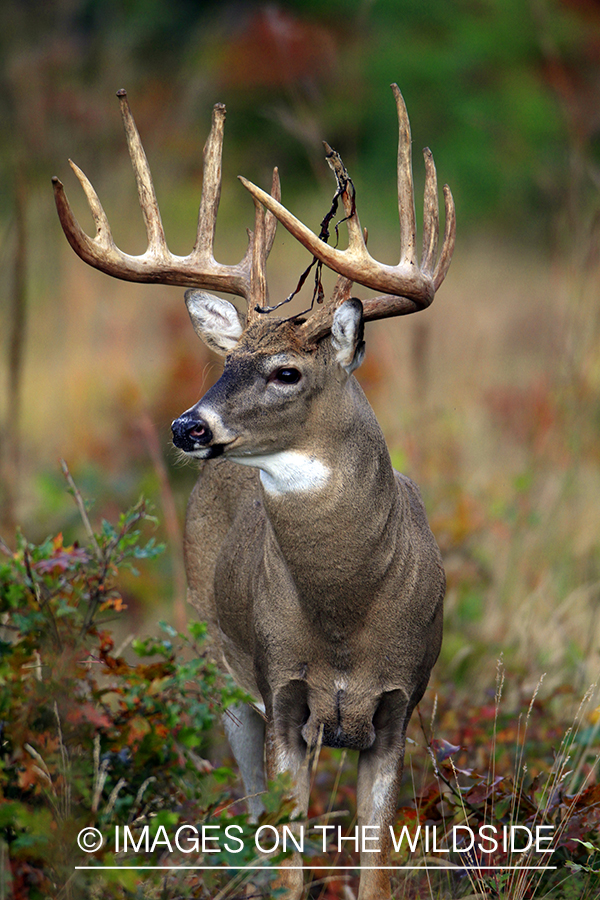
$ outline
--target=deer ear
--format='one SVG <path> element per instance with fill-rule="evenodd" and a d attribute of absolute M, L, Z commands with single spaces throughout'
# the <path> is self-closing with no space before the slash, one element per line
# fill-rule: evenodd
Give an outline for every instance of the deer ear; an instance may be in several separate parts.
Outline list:
<path fill-rule="evenodd" d="M 361 301 L 356 298 L 352 298 L 343 302 L 335 311 L 331 329 L 331 339 L 336 361 L 350 374 L 362 363 L 365 351 L 365 344 L 363 338 L 364 329 L 363 316 L 363 307 Z"/>
<path fill-rule="evenodd" d="M 210 349 L 221 355 L 225 355 L 232 350 L 238 341 L 243 331 L 243 321 L 234 305 L 227 301 L 207 293 L 195 290 L 188 290 L 185 294 L 186 305 L 195 331 Z"/>

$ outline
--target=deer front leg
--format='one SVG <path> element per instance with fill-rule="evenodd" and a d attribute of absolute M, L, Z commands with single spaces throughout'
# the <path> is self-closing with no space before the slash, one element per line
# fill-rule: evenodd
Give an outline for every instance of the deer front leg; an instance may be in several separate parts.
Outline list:
<path fill-rule="evenodd" d="M 294 816 L 306 817 L 308 811 L 310 784 L 310 769 L 311 753 L 300 733 L 301 727 L 306 718 L 305 707 L 306 687 L 299 682 L 290 682 L 275 698 L 266 728 L 266 760 L 267 776 L 269 781 L 286 772 L 290 774 L 293 784 Z M 300 900 L 303 893 L 303 876 L 301 868 L 303 859 L 295 850 L 283 863 L 280 875 L 274 886 L 286 888 L 285 900 Z M 300 827 L 291 826 L 295 833 L 300 834 Z"/>
<path fill-rule="evenodd" d="M 266 789 L 264 766 L 265 723 L 260 714 L 247 703 L 233 705 L 224 715 L 223 722 L 225 733 L 239 768 L 246 794 L 250 822 L 256 823 L 264 809 L 262 795 Z"/>
<path fill-rule="evenodd" d="M 392 845 L 391 833 L 397 808 L 397 800 L 403 768 L 406 729 L 411 710 L 405 694 L 399 690 L 384 695 L 373 719 L 377 738 L 371 748 L 360 753 L 358 766 L 357 797 L 358 824 L 361 837 L 360 865 L 361 873 L 358 900 L 388 900 L 392 897 L 390 883 L 390 856 Z M 378 839 L 371 842 L 362 840 L 365 834 Z M 365 826 L 376 826 L 370 830 L 364 831 Z"/>

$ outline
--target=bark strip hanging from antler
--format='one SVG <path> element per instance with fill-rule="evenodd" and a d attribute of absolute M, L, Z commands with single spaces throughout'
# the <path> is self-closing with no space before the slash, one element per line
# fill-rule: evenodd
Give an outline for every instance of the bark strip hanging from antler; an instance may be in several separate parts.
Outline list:
<path fill-rule="evenodd" d="M 324 217 L 320 224 L 319 240 L 328 243 L 330 236 L 329 227 L 337 212 L 339 199 L 350 190 L 351 202 L 351 214 L 354 210 L 354 199 L 355 193 L 353 184 L 339 154 L 335 151 L 324 141 L 324 146 L 327 152 L 326 158 L 336 177 L 337 185 L 330 208 Z M 314 255 L 312 261 L 301 274 L 293 291 L 283 300 L 272 306 L 257 308 L 256 312 L 264 314 L 273 312 L 292 301 L 294 297 L 298 295 L 305 283 L 308 276 L 313 268 L 315 268 L 312 300 L 309 308 L 301 312 L 293 314 L 289 320 L 301 318 L 313 310 L 315 303 L 322 304 L 324 300 L 324 292 L 321 278 L 323 262 Z M 336 236 L 336 248 L 339 237 L 339 225 L 348 220 L 349 214 L 334 223 Z"/>
<path fill-rule="evenodd" d="M 196 241 L 192 252 L 184 258 L 170 252 L 167 246 L 149 165 L 123 89 L 116 93 L 119 98 L 128 147 L 137 185 L 139 199 L 148 238 L 148 249 L 140 256 L 132 256 L 120 250 L 114 242 L 108 220 L 96 192 L 87 177 L 73 162 L 69 162 L 85 192 L 96 228 L 94 239 L 83 232 L 72 211 L 59 178 L 53 178 L 56 205 L 64 232 L 73 249 L 84 261 L 107 274 L 129 281 L 159 283 L 221 291 L 243 297 L 247 302 L 249 319 L 256 315 L 253 307 L 267 305 L 266 261 L 273 243 L 277 219 L 255 200 L 255 232 L 248 231 L 249 245 L 243 258 L 237 265 L 223 265 L 214 260 L 214 239 L 221 187 L 221 159 L 226 111 L 224 104 L 216 104 L 213 109 L 211 130 L 203 153 L 203 182 Z M 279 173 L 275 168 L 271 190 L 273 198 L 280 199 Z"/>
<path fill-rule="evenodd" d="M 352 193 L 346 188 L 342 193 L 348 230 L 348 248 L 340 251 L 326 243 L 308 228 L 278 201 L 244 178 L 239 178 L 253 197 L 275 216 L 288 231 L 320 261 L 344 279 L 385 293 L 363 301 L 364 319 L 370 320 L 412 313 L 429 305 L 447 273 L 454 247 L 456 226 L 454 205 L 449 186 L 444 186 L 445 212 L 445 230 L 441 252 L 437 258 L 439 226 L 437 179 L 433 157 L 428 147 L 424 151 L 426 175 L 424 197 L 424 226 L 422 259 L 419 267 L 416 252 L 416 228 L 412 171 L 410 126 L 405 104 L 397 84 L 392 84 L 396 101 L 399 129 L 398 162 L 398 202 L 401 238 L 400 262 L 394 267 L 377 261 L 369 254 Z M 315 312 L 301 327 L 309 340 L 317 340 L 328 332 L 336 301 Z M 338 156 L 326 145 L 328 161 L 335 173 Z M 347 284 L 344 291 L 335 290 L 338 297 L 347 294 Z"/>

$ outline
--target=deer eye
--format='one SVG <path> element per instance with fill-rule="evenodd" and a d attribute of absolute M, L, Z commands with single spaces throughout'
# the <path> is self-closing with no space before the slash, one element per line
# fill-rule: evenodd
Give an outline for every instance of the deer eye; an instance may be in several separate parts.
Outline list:
<path fill-rule="evenodd" d="M 301 378 L 301 373 L 298 369 L 291 367 L 283 367 L 274 371 L 269 378 L 269 382 L 275 382 L 288 385 L 292 385 L 298 383 Z"/>

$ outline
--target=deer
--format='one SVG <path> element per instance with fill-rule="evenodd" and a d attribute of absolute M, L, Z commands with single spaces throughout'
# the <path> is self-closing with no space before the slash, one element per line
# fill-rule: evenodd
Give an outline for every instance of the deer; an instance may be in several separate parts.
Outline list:
<path fill-rule="evenodd" d="M 444 186 L 445 225 L 441 247 L 436 168 L 430 150 L 425 148 L 423 249 L 418 262 L 409 119 L 399 87 L 393 84 L 399 134 L 397 172 L 401 259 L 396 266 L 378 262 L 370 255 L 356 207 L 356 191 L 340 156 L 325 143 L 326 157 L 337 179 L 335 202 L 341 201 L 348 234 L 346 250 L 329 244 L 327 226 L 314 233 L 282 205 L 278 169 L 274 170 L 270 193 L 239 177 L 253 199 L 256 217 L 242 261 L 226 266 L 214 260 L 213 247 L 220 195 L 225 106 L 216 103 L 203 157 L 203 180 L 196 241 L 188 257 L 177 256 L 168 251 L 149 165 L 124 91 L 117 92 L 148 238 L 147 252 L 133 257 L 116 248 L 105 212 L 91 183 L 75 163 L 70 163 L 86 195 L 96 227 L 95 238 L 89 237 L 76 222 L 60 180 L 53 178 L 57 209 L 67 240 L 83 261 L 118 279 L 186 287 L 185 300 L 194 330 L 210 349 L 224 357 L 223 374 L 201 399 L 172 422 L 173 445 L 200 467 L 187 509 L 183 546 L 190 602 L 207 625 L 222 666 L 255 701 L 224 717 L 225 730 L 242 777 L 251 821 L 259 821 L 268 780 L 286 772 L 290 775 L 297 818 L 307 817 L 311 765 L 321 745 L 357 750 L 357 811 L 359 828 L 368 826 L 380 842 L 361 847 L 359 900 L 389 899 L 391 839 L 403 766 L 407 725 L 426 688 L 441 647 L 445 574 L 417 484 L 394 470 L 382 431 L 354 373 L 365 355 L 364 323 L 412 313 L 428 308 L 448 271 L 455 243 L 455 212 L 451 191 Z M 319 267 L 325 266 L 338 276 L 330 299 L 298 315 L 272 316 L 265 269 L 278 221 L 313 256 L 316 301 L 323 301 Z M 279 874 L 288 900 L 299 900 L 304 890 L 300 856 L 295 852 Z M 378 293 L 361 301 L 352 295 L 354 283 Z M 210 292 L 231 294 L 245 301 L 245 311 Z"/>

